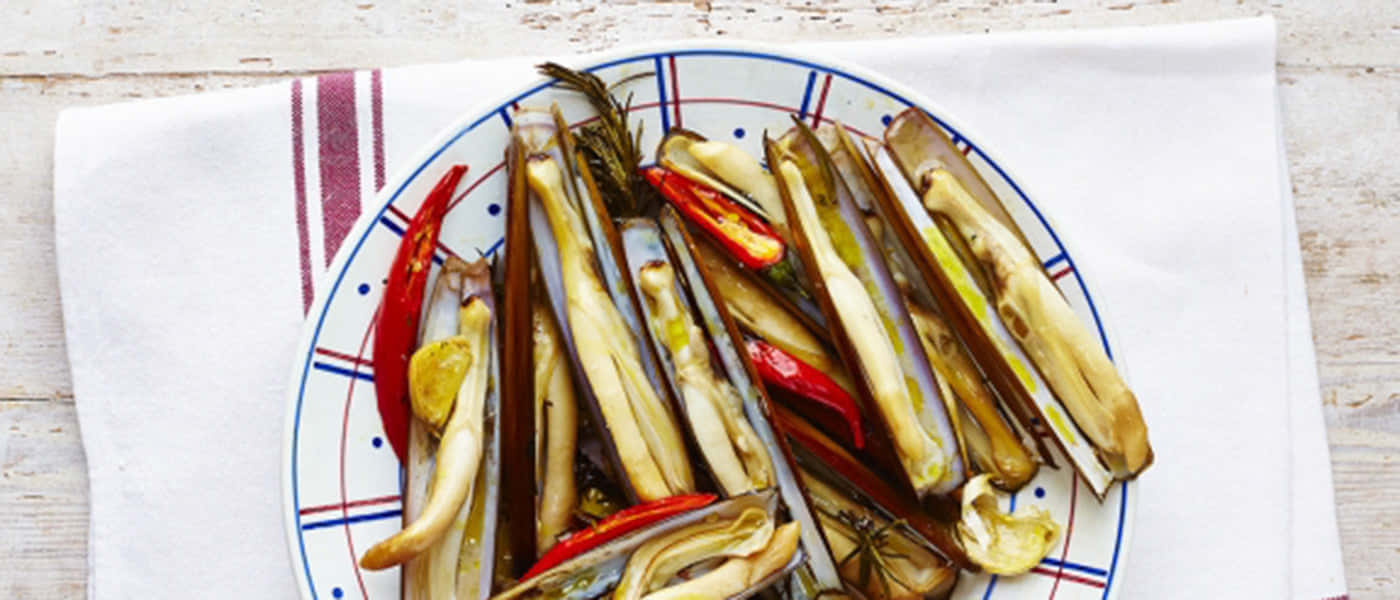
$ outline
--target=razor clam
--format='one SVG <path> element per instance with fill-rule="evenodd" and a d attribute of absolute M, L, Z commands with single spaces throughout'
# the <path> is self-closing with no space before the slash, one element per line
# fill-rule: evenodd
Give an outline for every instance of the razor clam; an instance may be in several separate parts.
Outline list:
<path fill-rule="evenodd" d="M 967 346 L 993 387 L 1013 415 L 1028 406 L 1049 428 L 1056 443 L 1070 463 L 1098 497 L 1103 498 L 1115 475 L 1100 462 L 1095 449 L 1077 426 L 1067 418 L 1065 409 L 1051 391 L 996 313 L 993 304 L 978 285 L 972 270 L 960 259 L 943 231 L 924 207 L 912 187 L 912 174 L 900 178 L 897 163 L 884 146 L 867 145 L 869 160 L 892 194 L 876 196 L 878 210 L 907 250 L 942 306 L 948 311 L 948 323 Z"/>
<path fill-rule="evenodd" d="M 585 226 L 585 216 L 595 210 L 594 199 L 582 197 L 578 190 L 575 161 L 557 107 L 552 111 L 520 110 L 514 123 L 514 143 L 519 145 L 512 167 L 523 170 L 530 197 L 531 230 L 542 279 L 557 322 L 568 325 L 561 331 L 579 382 L 588 382 L 583 388 L 585 400 L 593 410 L 594 421 L 606 429 L 607 445 L 625 480 L 625 490 L 632 500 L 652 500 L 695 489 L 685 446 L 675 419 L 644 370 L 642 357 L 650 351 L 641 346 L 600 277 L 599 256 Z M 600 254 L 611 254 L 614 249 L 611 245 Z"/>
<path fill-rule="evenodd" d="M 655 220 L 635 218 L 621 223 L 621 239 L 635 293 L 641 298 L 647 336 L 660 360 L 663 373 L 676 393 L 699 450 L 720 490 L 730 496 L 769 487 L 773 484 L 771 458 L 742 411 L 740 398 L 728 379 L 713 361 L 707 341 L 683 297 L 685 292 L 672 265 Z"/>
<path fill-rule="evenodd" d="M 998 410 L 997 403 L 985 386 L 971 358 L 943 319 L 928 309 L 911 303 L 910 308 L 922 344 L 947 394 L 959 400 L 953 409 L 958 416 L 966 452 L 974 455 L 981 471 L 992 473 L 994 482 L 998 487 L 1013 491 L 1025 485 L 1038 471 L 1038 466 L 1013 430 Z"/>
<path fill-rule="evenodd" d="M 535 311 L 535 294 L 532 289 L 537 278 L 533 257 L 530 221 L 530 209 L 520 145 L 513 142 L 507 146 L 505 162 L 513 167 L 508 170 L 506 226 L 502 265 L 495 273 L 501 296 L 502 315 L 500 331 L 502 400 L 501 404 L 502 462 L 513 472 L 539 473 L 537 457 L 531 443 L 538 434 L 535 403 L 536 393 L 535 374 L 538 368 L 534 355 Z M 544 487 L 537 477 L 509 477 L 499 482 L 507 499 L 500 508 L 508 529 L 506 539 L 508 550 L 500 556 L 510 558 L 510 576 L 519 577 L 537 555 L 537 507 L 540 503 L 539 489 Z"/>
<path fill-rule="evenodd" d="M 734 144 L 709 140 L 695 132 L 673 127 L 658 145 L 657 164 L 699 184 L 712 188 L 769 223 L 777 232 L 787 247 L 782 261 L 757 272 L 766 284 L 804 314 L 806 319 L 819 325 L 823 323 L 822 313 L 805 289 L 805 270 L 800 258 L 791 252 L 792 237 L 775 179 L 758 160 Z"/>
<path fill-rule="evenodd" d="M 1130 479 L 1151 464 L 1152 452 L 1138 402 L 1095 337 L 1074 312 L 1046 272 L 1017 227 L 994 211 L 1002 206 L 990 190 L 958 176 L 959 170 L 972 170 L 958 151 L 955 158 L 945 156 L 952 143 L 927 115 L 913 111 L 892 122 L 886 138 L 895 140 L 893 155 L 922 195 L 925 210 L 946 219 L 967 243 L 975 259 L 989 276 L 996 310 L 1075 421 L 1096 447 L 1099 455 L 1118 479 Z"/>
<path fill-rule="evenodd" d="M 770 536 L 776 528 L 778 497 L 772 493 L 756 493 L 743 495 L 671 518 L 603 545 L 566 561 L 497 595 L 495 600 L 512 600 L 518 598 L 548 598 L 552 600 L 586 600 L 608 595 L 626 580 L 626 588 L 614 591 L 617 597 L 646 593 L 653 585 L 663 585 L 688 567 L 747 550 L 746 554 L 761 551 L 766 544 L 755 542 L 754 535 L 742 535 L 766 530 Z M 695 533 L 715 533 L 728 527 L 735 535 L 727 541 L 723 536 L 709 535 L 703 548 L 684 548 L 695 553 L 684 557 L 665 553 L 667 549 L 654 543 L 676 535 L 698 538 Z M 797 567 L 804 558 L 802 551 L 797 548 L 782 566 L 739 593 L 727 597 L 742 598 L 771 584 Z M 754 526 L 734 527 L 742 519 L 749 520 Z M 647 562 L 639 553 L 645 551 L 646 558 L 661 559 Z"/>
<path fill-rule="evenodd" d="M 773 425 L 771 404 L 748 357 L 738 346 L 739 334 L 733 318 L 725 307 L 715 299 L 720 296 L 711 273 L 696 257 L 696 242 L 673 208 L 663 208 L 659 219 L 661 232 L 671 253 L 654 255 L 658 259 L 672 256 L 692 301 L 693 315 L 697 314 L 732 389 L 742 401 L 743 413 L 770 458 L 773 480 L 792 518 L 801 524 L 802 545 L 808 557 L 807 567 L 815 588 L 830 591 L 840 589 L 840 580 L 831 553 L 818 533 L 819 528 L 795 473 L 795 464 L 786 442 Z M 639 230 L 637 235 L 658 236 L 655 223 Z"/>
<path fill-rule="evenodd" d="M 572 519 L 577 497 L 574 475 L 578 433 L 576 392 L 563 353 L 561 337 L 553 316 L 540 300 L 531 301 L 533 322 L 534 374 L 535 448 L 537 456 L 534 478 L 539 484 L 536 541 L 537 552 L 542 553 L 550 548 L 567 529 Z"/>
<path fill-rule="evenodd" d="M 980 469 L 994 473 L 994 482 L 1004 489 L 1017 490 L 1034 476 L 1038 468 L 1017 432 L 1006 422 L 998 409 L 996 399 L 984 385 L 981 374 L 963 346 L 938 313 L 928 307 L 938 306 L 926 280 L 914 265 L 908 251 L 888 231 L 889 227 L 874 209 L 882 203 L 874 200 L 875 194 L 889 194 L 888 190 L 876 177 L 873 169 L 849 133 L 839 125 L 819 128 L 816 133 L 821 142 L 827 149 L 833 165 L 862 209 L 863 221 L 872 225 L 871 230 L 905 296 L 905 304 L 945 401 L 950 401 L 947 414 L 956 426 L 965 461 L 972 452 Z M 971 438 L 977 444 L 970 450 L 965 443 Z"/>
<path fill-rule="evenodd" d="M 410 364 L 410 388 L 416 410 L 410 429 L 410 447 L 403 530 L 370 549 L 360 561 L 367 568 L 383 568 L 408 561 L 403 589 L 404 598 L 485 598 L 490 596 L 494 565 L 497 517 L 497 486 L 486 484 L 500 478 L 499 392 L 494 336 L 495 306 L 487 265 L 484 259 L 469 265 L 451 258 L 437 275 L 420 336 L 424 342 Z M 449 413 L 435 448 L 431 437 L 437 432 L 436 414 Z M 448 405 L 446 410 L 424 410 L 435 405 Z"/>
<path fill-rule="evenodd" d="M 947 524 L 932 515 L 905 492 L 896 489 L 862 460 L 857 458 L 807 420 L 785 407 L 777 406 L 773 412 L 774 421 L 792 442 L 793 455 L 799 467 L 817 474 L 844 493 L 881 512 L 887 520 L 900 520 L 955 566 L 970 571 L 977 571 L 977 566 L 971 562 L 955 533 Z"/>
<path fill-rule="evenodd" d="M 487 436 L 484 462 L 471 498 L 471 513 L 466 524 L 458 560 L 456 598 L 460 600 L 474 599 L 483 600 L 489 598 L 493 590 L 498 541 L 499 513 L 501 488 L 494 483 L 502 480 L 502 436 L 500 428 L 500 353 L 494 345 L 491 354 L 491 385 L 488 392 L 485 415 Z"/>
<path fill-rule="evenodd" d="M 846 183 L 836 172 L 823 145 L 801 120 L 794 119 L 796 127 L 770 148 L 775 151 L 770 161 L 780 173 L 784 200 L 790 202 L 794 234 L 805 254 L 810 254 L 811 273 L 830 323 L 839 323 L 838 344 L 848 345 L 852 364 L 859 366 L 867 408 L 880 416 L 909 483 L 920 496 L 946 494 L 961 485 L 966 475 L 956 436 L 930 364 L 899 289 L 883 257 L 882 244 L 871 235 Z"/>
<path fill-rule="evenodd" d="M 943 598 L 950 594 L 958 579 L 958 569 L 936 553 L 928 544 L 903 522 L 890 518 L 885 511 L 869 507 L 861 500 L 840 491 L 810 470 L 802 469 L 801 478 L 818 511 L 824 535 L 834 550 L 846 581 L 873 600 L 912 600 L 922 598 Z M 862 586 L 862 571 L 867 574 Z"/>
<path fill-rule="evenodd" d="M 459 320 L 458 316 L 466 264 L 459 260 L 447 260 L 438 273 L 427 301 L 419 337 L 420 345 L 447 339 L 457 334 Z M 410 419 L 408 459 L 405 469 L 406 484 L 403 494 L 403 524 L 407 525 L 418 519 L 427 500 L 431 478 L 436 464 L 434 454 L 436 447 L 429 425 L 421 419 Z M 432 559 L 446 553 L 436 552 L 438 544 L 428 554 L 411 559 L 405 564 L 401 595 L 406 600 L 434 593 L 432 574 L 438 562 Z M 462 511 L 470 510 L 469 502 L 464 504 Z M 453 588 L 444 586 L 437 591 Z"/>

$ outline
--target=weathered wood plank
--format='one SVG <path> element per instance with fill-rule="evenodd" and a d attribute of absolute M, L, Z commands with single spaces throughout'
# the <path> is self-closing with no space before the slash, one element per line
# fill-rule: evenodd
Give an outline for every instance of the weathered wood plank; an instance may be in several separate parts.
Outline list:
<path fill-rule="evenodd" d="M 1397 66 L 1400 62 L 1394 27 L 1400 23 L 1400 4 L 1384 0 L 1338 3 L 1321 0 L 1281 3 L 1264 0 L 1152 2 L 1109 0 L 1066 2 L 1010 0 L 987 5 L 948 1 L 814 2 L 803 0 L 717 2 L 702 0 L 657 3 L 556 1 L 497 3 L 480 0 L 409 8 L 397 2 L 275 2 L 184 4 L 148 0 L 64 8 L 62 2 L 19 0 L 0 5 L 0 22 L 15 24 L 0 43 L 0 74 L 292 71 L 440 61 L 524 53 L 564 53 L 659 39 L 697 36 L 781 41 L 805 38 L 847 39 L 882 34 L 923 34 L 1167 23 L 1275 14 L 1283 24 L 1281 59 L 1287 64 Z"/>
<path fill-rule="evenodd" d="M 1373 431 L 1338 427 L 1330 430 L 1335 491 L 1344 558 L 1352 600 L 1375 599 L 1390 599 L 1400 597 L 1400 517 L 1400 452 L 1400 435 Z"/>
<path fill-rule="evenodd" d="M 83 596 L 87 574 L 86 552 L 88 505 L 84 455 L 79 437 L 73 404 L 67 402 L 39 401 L 20 402 L 0 401 L 0 596 L 8 598 L 75 598 Z"/>

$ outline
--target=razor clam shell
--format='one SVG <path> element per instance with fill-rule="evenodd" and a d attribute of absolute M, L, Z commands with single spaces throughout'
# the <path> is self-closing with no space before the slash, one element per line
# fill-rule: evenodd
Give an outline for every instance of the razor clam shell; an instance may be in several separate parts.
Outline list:
<path fill-rule="evenodd" d="M 962 320 L 972 313 L 960 305 L 962 301 L 955 291 L 949 291 L 935 274 L 931 278 L 915 258 L 924 243 L 913 230 L 906 230 L 906 219 L 894 213 L 902 203 L 912 209 L 921 206 L 916 198 L 901 197 L 916 193 L 899 183 L 893 159 L 884 146 L 872 141 L 865 145 L 864 162 L 870 169 L 873 184 L 880 187 L 881 193 L 874 206 L 874 213 L 899 241 L 894 244 L 912 267 L 907 273 L 923 282 L 922 291 L 928 294 L 926 306 L 935 307 L 942 313 L 949 316 L 958 338 L 1001 402 L 1001 408 L 1014 418 L 1009 420 L 1026 446 L 1025 439 L 1032 441 L 1042 462 L 1058 469 L 1057 463 L 1042 437 L 1033 434 L 1034 407 L 1023 386 L 1012 380 L 1015 376 L 996 358 L 979 357 L 976 348 L 984 348 L 995 357 L 999 352 L 976 334 L 978 326 Z M 925 227 L 936 222 L 921 209 L 911 216 Z M 966 268 L 967 262 L 960 262 L 967 275 L 975 281 L 981 271 Z M 955 244 L 953 250 L 960 260 L 966 256 Z"/>
<path fill-rule="evenodd" d="M 546 213 L 541 203 L 527 185 L 529 226 L 541 282 L 555 320 L 559 325 L 571 371 L 576 382 L 588 382 L 586 375 L 582 370 L 566 309 L 566 295 L 558 253 L 558 247 Z M 532 149 L 546 153 L 559 164 L 566 174 L 564 178 L 570 190 L 574 183 L 570 162 L 563 162 L 563 153 L 555 139 L 558 129 L 552 114 L 538 110 L 523 109 L 515 114 L 513 143 L 521 146 L 517 151 L 521 168 L 526 156 Z M 603 446 L 625 496 L 631 505 L 638 503 L 638 499 L 619 457 L 609 432 L 600 437 L 607 438 Z M 588 408 L 590 421 L 602 430 L 608 429 L 591 386 L 579 385 L 575 391 Z"/>
<path fill-rule="evenodd" d="M 1007 406 L 1020 402 L 1033 407 L 1042 423 L 1046 424 L 1060 450 L 1098 498 L 1103 498 L 1115 477 L 1102 463 L 1089 441 L 1068 416 L 1068 412 L 1056 397 L 992 308 L 995 302 L 976 285 L 954 286 L 952 278 L 974 281 L 967 265 L 959 261 L 949 266 L 957 272 L 946 273 L 919 234 L 942 237 L 942 232 L 913 189 L 912 172 L 904 172 L 904 180 L 896 182 L 893 175 L 905 163 L 913 164 L 910 159 L 902 161 L 880 148 L 868 148 L 875 153 L 870 157 L 878 174 L 894 193 L 885 201 L 878 202 L 881 214 L 911 253 L 927 281 L 938 285 L 947 297 L 940 305 L 951 309 L 949 321 Z M 983 314 L 975 314 L 960 294 L 972 295 L 977 305 L 984 307 Z M 1050 417 L 1051 411 L 1058 411 L 1060 425 L 1069 430 L 1064 432 Z M 1007 357 L 1020 363 L 1019 375 L 1007 362 Z"/>
<path fill-rule="evenodd" d="M 448 338 L 457 334 L 459 325 L 459 309 L 464 298 L 463 281 L 465 273 L 465 264 L 460 259 L 451 258 L 438 270 L 431 291 L 424 303 L 423 316 L 419 336 L 419 345 Z"/>
<path fill-rule="evenodd" d="M 437 273 L 430 294 L 426 297 L 419 339 L 419 346 L 457 335 L 459 326 L 459 311 L 462 295 L 463 271 L 460 260 L 450 259 Z M 409 441 L 404 484 L 402 521 L 405 526 L 420 516 L 426 502 L 433 471 L 436 465 L 434 438 L 426 426 L 420 419 L 414 418 L 410 420 Z M 402 595 L 406 598 L 412 597 L 414 591 L 411 573 L 418 566 L 414 563 L 427 560 L 427 556 L 420 556 L 410 560 L 403 568 Z"/>
<path fill-rule="evenodd" d="M 573 162 L 570 169 L 579 180 L 574 187 L 579 190 L 580 212 L 585 222 L 600 270 L 603 283 L 624 321 L 636 337 L 646 329 L 641 313 L 645 304 L 632 286 L 632 278 L 624 265 L 618 231 L 586 169 L 573 169 L 579 163 Z M 673 413 L 678 410 L 679 402 L 675 395 L 663 380 L 656 356 L 642 340 L 636 339 L 636 344 L 643 367 L 649 379 L 660 395 L 668 398 Z M 560 130 L 564 132 L 562 119 L 556 115 Z M 571 143 L 566 143 L 565 148 L 571 150 Z"/>
<path fill-rule="evenodd" d="M 496 339 L 496 329 L 501 326 L 500 315 L 485 262 L 479 262 L 481 273 L 468 273 L 463 286 L 463 299 L 480 298 L 491 311 L 491 331 L 487 339 L 491 340 L 488 373 L 489 380 L 484 403 L 483 430 L 485 434 L 483 462 L 479 480 L 485 484 L 483 524 L 478 548 L 476 598 L 484 600 L 490 597 L 492 592 L 499 520 L 499 502 L 500 486 L 495 483 L 501 481 L 501 445 L 502 433 L 500 427 L 501 390 L 500 351 Z M 470 557 L 459 556 L 458 577 L 469 576 L 470 571 L 462 569 L 460 565 Z M 466 500 L 469 507 L 474 499 L 475 493 Z"/>
<path fill-rule="evenodd" d="M 619 226 L 621 246 L 628 271 L 628 280 L 631 292 L 638 299 L 643 324 L 634 328 L 645 340 L 644 344 L 651 350 L 657 361 L 659 374 L 676 398 L 676 414 L 681 417 L 688 441 L 697 447 L 695 453 L 718 491 L 724 492 L 705 453 L 699 448 L 686 406 L 681 400 L 681 384 L 677 377 L 675 365 L 662 340 L 658 339 L 649 324 L 654 320 L 650 304 L 641 300 L 645 295 L 640 286 L 640 274 L 642 269 L 652 263 L 670 263 L 669 257 L 653 220 L 644 218 L 633 218 L 622 221 Z M 674 286 L 677 297 L 682 299 L 682 309 L 689 312 L 680 276 L 676 276 Z M 720 375 L 722 371 L 715 369 L 715 374 Z"/>
<path fill-rule="evenodd" d="M 522 165 L 523 157 L 520 146 L 512 141 L 505 154 L 508 173 L 505 245 L 495 271 L 502 308 L 498 340 L 501 378 L 498 382 L 501 393 L 498 429 L 501 433 L 500 461 L 503 469 L 508 464 L 513 472 L 536 474 L 534 395 L 534 369 L 532 285 L 533 266 L 528 187 Z M 510 556 L 514 557 L 509 575 L 517 578 L 537 555 L 536 541 L 539 483 L 534 476 L 498 479 L 507 502 L 501 507 L 508 530 L 506 539 Z"/>
<path fill-rule="evenodd" d="M 498 522 L 498 486 L 490 483 L 500 480 L 500 433 L 498 416 L 500 404 L 498 351 L 493 330 L 487 337 L 492 340 L 487 390 L 483 405 L 483 426 L 484 440 L 481 472 L 458 514 L 465 515 L 473 508 L 479 490 L 483 497 L 480 507 L 483 511 L 481 540 L 478 546 L 475 597 L 482 600 L 490 597 L 493 580 Z M 488 268 L 483 260 L 461 267 L 450 263 L 440 270 L 427 303 L 419 345 L 458 335 L 459 308 L 472 298 L 480 298 L 491 312 L 491 326 L 494 330 L 499 322 Z M 404 523 L 410 523 L 421 514 L 436 464 L 434 438 L 419 420 L 415 419 L 410 424 L 410 443 L 404 494 Z M 414 596 L 413 579 L 409 574 L 413 567 L 411 562 L 404 567 L 402 596 L 406 598 Z M 458 578 L 469 572 L 460 567 L 472 558 L 459 554 L 457 566 Z M 426 554 L 411 560 L 427 560 Z"/>
<path fill-rule="evenodd" d="M 945 313 L 932 291 L 932 287 L 918 268 L 908 248 L 900 242 L 899 236 L 890 230 L 892 226 L 877 209 L 879 204 L 874 195 L 881 194 L 887 198 L 893 194 L 888 185 L 879 178 L 867 155 L 846 129 L 839 127 L 824 130 L 832 134 L 821 141 L 827 145 L 834 164 L 858 201 L 864 196 L 863 214 L 866 218 L 880 221 L 885 236 L 878 240 L 888 263 L 904 277 L 907 284 L 902 290 L 913 303 Z M 1037 436 L 1026 435 L 1019 418 L 1008 418 L 1005 414 L 1008 403 L 1000 402 L 999 407 L 1002 421 L 1008 424 L 1025 449 L 1035 448 L 1045 462 L 1054 465 L 1044 441 Z M 972 423 L 971 427 L 978 427 L 975 421 L 966 421 L 961 402 L 954 402 L 955 410 L 949 417 L 956 430 L 965 465 L 971 469 L 962 423 Z M 935 371 L 939 388 L 944 391 L 945 400 L 952 398 L 951 390 Z M 982 378 L 986 380 L 985 370 L 974 362 Z M 960 338 L 956 341 L 966 350 L 966 343 Z M 988 387 L 994 398 L 997 391 Z"/>
<path fill-rule="evenodd" d="M 486 400 L 484 429 L 486 433 L 484 461 L 480 482 L 485 483 L 483 524 L 476 556 L 477 581 L 475 598 L 485 600 L 492 596 L 497 552 L 501 486 L 496 483 L 502 481 L 502 450 L 500 370 L 499 350 L 493 344 L 490 372 L 491 381 Z M 464 554 L 459 557 L 458 577 L 470 577 L 470 569 L 461 566 L 472 558 Z M 464 589 L 459 581 L 458 590 Z M 464 600 L 459 594 L 459 600 Z"/>
<path fill-rule="evenodd" d="M 707 507 L 687 512 L 605 544 L 560 564 L 495 596 L 495 600 L 511 600 L 516 598 L 546 596 L 551 600 L 588 600 L 602 596 L 617 583 L 632 553 L 648 540 L 714 517 L 733 518 L 752 507 L 763 507 L 771 518 L 776 519 L 778 496 L 771 492 L 756 492 L 721 501 Z"/>
<path fill-rule="evenodd" d="M 951 527 L 946 523 L 937 519 L 905 492 L 897 489 L 868 466 L 809 422 L 787 408 L 778 407 L 774 419 L 793 442 L 791 446 L 797 463 L 808 469 L 831 475 L 823 480 L 835 482 L 850 495 L 869 499 L 868 505 L 881 508 L 882 513 L 901 519 L 943 557 L 964 570 L 977 571 L 978 567 L 970 561 Z M 957 518 L 954 512 L 949 518 Z"/>
<path fill-rule="evenodd" d="M 876 501 L 861 488 L 853 484 L 828 465 L 818 459 L 803 446 L 798 453 L 798 462 L 802 480 L 810 477 L 818 480 L 853 503 L 895 526 L 900 535 L 945 561 L 946 565 L 956 568 L 955 564 L 944 556 L 942 551 L 914 528 L 904 519 Z"/>
<path fill-rule="evenodd" d="M 628 246 L 630 262 L 632 249 L 636 247 L 638 268 L 650 260 L 662 260 L 671 263 L 677 274 L 676 281 L 690 292 L 692 316 L 696 314 L 723 368 L 715 371 L 725 375 L 742 401 L 744 413 L 770 457 L 778 490 L 792 518 L 801 525 L 801 545 L 806 550 L 809 568 L 818 585 L 824 589 L 841 589 L 839 574 L 799 480 L 795 477 L 795 465 L 785 439 L 779 435 L 772 423 L 770 404 L 745 353 L 741 352 L 736 342 L 737 330 L 723 305 L 716 301 L 709 283 L 691 252 L 691 240 L 680 217 L 672 207 L 665 207 L 660 216 L 660 230 L 655 222 L 638 223 L 628 228 L 636 242 Z M 665 252 L 668 245 L 672 253 Z"/>
<path fill-rule="evenodd" d="M 864 272 L 858 267 L 851 270 L 867 284 L 866 289 L 882 318 L 893 321 L 892 339 L 902 374 L 913 383 L 909 392 L 920 395 L 915 404 L 923 429 L 938 443 L 948 462 L 950 473 L 941 483 L 927 490 L 933 494 L 946 494 L 961 486 L 967 475 L 954 428 L 950 422 L 945 403 L 916 329 L 905 305 L 903 295 L 886 263 L 883 246 L 870 232 L 849 185 L 836 168 L 826 150 L 814 134 L 805 135 L 805 124 L 799 123 L 785 134 L 779 143 L 786 143 L 793 152 L 805 155 L 805 160 L 829 165 L 832 178 L 832 188 L 841 220 L 846 226 L 859 254 Z M 884 419 L 883 411 L 870 410 Z"/>
<path fill-rule="evenodd" d="M 887 192 L 884 188 L 876 189 L 880 182 L 874 180 L 875 174 L 872 169 L 865 161 L 865 155 L 846 130 L 839 126 L 831 129 L 822 128 L 818 134 L 832 159 L 833 166 L 846 184 L 860 209 L 862 217 L 881 219 L 873 199 L 875 194 Z M 932 295 L 908 252 L 894 234 L 886 232 L 884 239 L 878 240 L 892 271 L 896 269 L 911 283 L 903 291 L 916 301 L 926 306 L 937 306 Z"/>
<path fill-rule="evenodd" d="M 941 553 L 923 537 L 906 524 L 893 518 L 881 506 L 872 503 L 865 497 L 857 493 L 852 493 L 843 488 L 841 480 L 832 478 L 830 474 L 819 474 L 804 465 L 803 478 L 809 489 L 814 489 L 820 485 L 825 485 L 843 500 L 855 505 L 856 511 L 862 511 L 883 522 L 884 526 L 890 527 L 890 532 L 912 545 L 932 555 L 932 559 L 915 561 L 913 556 L 900 554 L 914 564 L 927 568 L 936 569 L 942 574 L 938 585 L 917 596 L 923 600 L 943 600 L 949 597 L 956 585 L 961 573 L 960 569 L 950 561 L 943 557 Z M 852 588 L 858 586 L 859 580 L 850 583 Z M 839 512 L 835 516 L 839 522 Z M 829 529 L 824 529 L 824 534 L 828 533 Z"/>
<path fill-rule="evenodd" d="M 999 198 L 948 135 L 928 114 L 917 108 L 909 107 L 893 118 L 884 132 L 885 142 L 896 162 L 907 175 L 921 172 L 935 165 L 942 167 L 952 174 L 984 208 L 1019 238 L 1028 250 L 1032 248 L 1028 240 Z M 918 190 L 919 185 L 911 180 L 911 184 Z"/>

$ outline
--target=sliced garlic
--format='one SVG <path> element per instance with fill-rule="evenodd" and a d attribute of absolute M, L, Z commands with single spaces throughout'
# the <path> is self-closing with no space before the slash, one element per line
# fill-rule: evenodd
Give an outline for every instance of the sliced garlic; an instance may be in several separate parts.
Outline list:
<path fill-rule="evenodd" d="M 962 489 L 962 516 L 957 525 L 957 531 L 970 559 L 989 573 L 1008 575 L 1025 573 L 1038 564 L 1051 550 L 1061 528 L 1046 510 L 1033 506 L 1024 505 L 1009 515 L 1001 511 L 995 490 L 990 484 L 990 474 L 982 473 L 970 480 Z"/>

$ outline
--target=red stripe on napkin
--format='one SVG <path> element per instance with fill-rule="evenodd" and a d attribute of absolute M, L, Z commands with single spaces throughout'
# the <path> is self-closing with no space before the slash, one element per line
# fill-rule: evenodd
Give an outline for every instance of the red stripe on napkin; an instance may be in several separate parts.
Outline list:
<path fill-rule="evenodd" d="M 384 143 L 383 118 L 383 79 L 381 70 L 376 69 L 371 72 L 371 99 L 375 189 L 377 191 L 383 188 L 385 181 Z"/>
<path fill-rule="evenodd" d="M 310 255 L 306 195 L 306 179 L 303 153 L 302 80 L 292 80 L 290 97 L 291 115 L 292 156 L 295 194 L 295 210 L 300 261 L 301 288 L 304 314 L 308 312 L 313 296 L 313 291 L 310 266 Z"/>
<path fill-rule="evenodd" d="M 329 265 L 337 250 L 360 214 L 360 181 L 359 144 L 355 98 L 355 81 L 353 71 L 320 76 L 317 80 L 317 108 L 322 210 L 324 229 L 325 264 Z"/>

